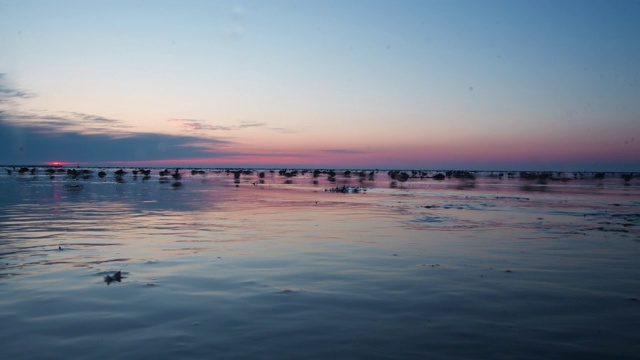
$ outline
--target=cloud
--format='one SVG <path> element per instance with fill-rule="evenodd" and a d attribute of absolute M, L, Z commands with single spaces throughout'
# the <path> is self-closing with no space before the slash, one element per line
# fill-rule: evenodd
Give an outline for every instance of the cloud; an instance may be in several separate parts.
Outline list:
<path fill-rule="evenodd" d="M 20 89 L 15 88 L 7 84 L 6 74 L 0 72 L 0 104 L 10 102 L 14 99 L 23 99 L 30 98 L 34 96 L 34 94 L 28 92 Z"/>
<path fill-rule="evenodd" d="M 233 152 L 227 150 L 232 142 L 216 139 L 151 133 L 103 132 L 91 132 L 72 130 L 77 125 L 79 120 L 121 126 L 120 122 L 99 116 L 79 113 L 70 113 L 70 117 L 58 116 L 43 116 L 25 124 L 15 123 L 21 117 L 5 111 L 0 111 L 0 164 L 31 164 L 52 161 L 64 161 L 93 164 L 123 161 L 153 161 L 161 159 L 174 159 L 219 156 L 233 156 Z"/>
<path fill-rule="evenodd" d="M 234 5 L 231 10 L 231 15 L 232 23 L 228 24 L 223 29 L 222 34 L 224 38 L 231 39 L 241 39 L 245 33 L 245 29 L 242 23 L 242 18 L 245 11 L 241 5 Z"/>
<path fill-rule="evenodd" d="M 238 4 L 237 4 L 233 6 L 231 11 L 234 18 L 239 19 L 242 17 L 245 11 L 244 7 L 242 5 Z"/>
<path fill-rule="evenodd" d="M 163 134 L 159 133 L 139 133 L 131 131 L 132 127 L 120 120 L 99 115 L 73 111 L 61 111 L 51 112 L 39 109 L 23 110 L 13 100 L 30 98 L 33 94 L 8 85 L 5 74 L 0 73 L 0 164 L 34 164 L 55 161 L 75 162 L 86 164 L 133 162 L 154 164 L 164 161 L 180 161 L 198 158 L 232 158 L 246 155 L 232 149 L 233 142 L 209 136 Z M 180 123 L 183 128 L 194 131 L 201 130 L 233 130 L 264 125 L 257 123 L 246 123 L 232 127 L 212 125 L 203 120 L 187 119 L 171 119 Z"/>
<path fill-rule="evenodd" d="M 21 127 L 31 128 L 37 131 L 50 132 L 74 132 L 84 134 L 108 133 L 114 136 L 120 136 L 128 134 L 123 130 L 132 127 L 119 120 L 107 118 L 102 116 L 88 114 L 76 112 L 69 112 L 63 111 L 52 113 L 40 110 L 33 110 L 30 112 L 14 111 L 10 112 L 5 112 L 2 119 L 5 123 L 9 123 Z"/>
<path fill-rule="evenodd" d="M 18 107 L 14 100 L 19 99 L 27 99 L 34 96 L 32 93 L 10 86 L 5 73 L 0 73 L 0 105 L 8 106 L 11 110 L 7 112 L 7 108 L 1 109 L 2 115 L 0 118 L 5 124 L 12 124 L 19 127 L 24 127 L 47 133 L 72 132 L 87 134 L 108 132 L 114 135 L 119 134 L 124 134 L 123 130 L 130 127 L 121 121 L 116 119 L 112 119 L 102 116 L 72 111 L 64 111 L 48 112 L 45 110 L 35 110 L 26 111 L 18 110 Z"/>
<path fill-rule="evenodd" d="M 175 119 L 170 119 L 167 121 L 178 122 L 180 127 L 184 130 L 196 132 L 199 131 L 227 131 L 235 129 L 232 127 L 216 125 L 207 124 L 204 120 L 192 119 L 187 119 L 181 118 L 177 119 L 173 118 Z"/>
<path fill-rule="evenodd" d="M 48 112 L 45 110 L 39 110 L 33 109 L 29 111 L 25 111 L 19 110 L 14 101 L 16 99 L 28 99 L 35 95 L 26 91 L 15 88 L 9 85 L 5 74 L 0 73 L 0 105 L 9 105 L 12 110 L 0 109 L 2 113 L 1 120 L 7 124 L 12 124 L 19 127 L 27 127 L 38 131 L 47 132 L 74 132 L 86 134 L 95 133 L 109 133 L 113 135 L 125 134 L 124 129 L 131 128 L 130 126 L 119 120 L 97 115 L 78 112 L 66 111 Z"/>
<path fill-rule="evenodd" d="M 242 122 L 241 125 L 238 126 L 238 128 L 246 128 L 259 127 L 263 127 L 267 125 L 266 123 L 247 122 Z"/>
<path fill-rule="evenodd" d="M 67 113 L 76 118 L 80 120 L 85 120 L 89 122 L 93 122 L 109 124 L 117 124 L 120 126 L 122 125 L 121 121 L 114 119 L 107 118 L 100 116 L 88 114 L 77 112 L 64 112 L 62 113 Z"/>
<path fill-rule="evenodd" d="M 286 129 L 280 128 L 269 127 L 267 123 L 261 122 L 242 121 L 239 125 L 232 126 L 228 126 L 209 124 L 206 120 L 183 118 L 173 118 L 168 120 L 171 122 L 177 122 L 182 130 L 195 133 L 197 132 L 210 131 L 231 131 L 252 128 L 264 128 L 270 130 L 286 133 L 292 133 Z"/>
<path fill-rule="evenodd" d="M 225 27 L 223 30 L 223 36 L 226 38 L 235 39 L 239 39 L 244 35 L 245 31 L 243 26 L 239 24 L 233 24 L 235 25 Z"/>
<path fill-rule="evenodd" d="M 245 122 L 241 122 L 241 124 L 236 127 L 237 129 L 256 128 L 263 128 L 267 130 L 281 133 L 286 134 L 293 134 L 298 132 L 296 131 L 291 129 L 280 127 L 275 127 L 271 126 L 270 127 L 268 123 L 260 122 L 255 122 L 243 121 Z"/>

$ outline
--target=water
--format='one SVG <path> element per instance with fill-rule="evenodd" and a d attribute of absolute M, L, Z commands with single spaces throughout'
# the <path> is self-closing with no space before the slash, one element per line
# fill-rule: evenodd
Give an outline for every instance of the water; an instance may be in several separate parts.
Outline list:
<path fill-rule="evenodd" d="M 0 215 L 0 339 L 4 358 L 178 358 L 333 359 L 516 358 L 635 358 L 640 350 L 640 182 L 637 178 L 625 182 L 617 176 L 559 181 L 527 180 L 478 174 L 475 180 L 417 178 L 394 183 L 384 171 L 368 177 L 335 175 L 335 183 L 308 173 L 290 177 L 268 172 L 261 180 L 256 172 L 234 179 L 233 173 L 207 170 L 204 174 L 183 173 L 178 187 L 170 177 L 161 182 L 156 170 L 147 181 L 130 172 L 118 180 L 109 168 L 107 177 L 99 178 L 96 170 L 84 179 L 58 174 L 52 179 L 40 168 L 35 175 L 1 174 Z M 358 192 L 338 193 L 323 190 L 343 186 L 361 187 Z M 108 283 L 103 280 L 120 269 L 124 279 Z"/>

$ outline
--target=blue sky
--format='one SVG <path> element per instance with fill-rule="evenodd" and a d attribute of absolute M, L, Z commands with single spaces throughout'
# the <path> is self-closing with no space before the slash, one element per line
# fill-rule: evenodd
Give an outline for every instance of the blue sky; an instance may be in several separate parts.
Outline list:
<path fill-rule="evenodd" d="M 184 1 L 0 1 L 0 125 L 5 128 L 0 163 L 64 161 L 88 163 L 139 161 L 154 164 L 178 162 L 212 166 L 308 166 L 458 168 L 519 168 L 640 171 L 640 19 L 640 1 Z"/>

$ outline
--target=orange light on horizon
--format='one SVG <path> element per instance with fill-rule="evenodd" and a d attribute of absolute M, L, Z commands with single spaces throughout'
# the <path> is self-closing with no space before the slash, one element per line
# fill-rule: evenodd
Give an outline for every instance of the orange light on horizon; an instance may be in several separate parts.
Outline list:
<path fill-rule="evenodd" d="M 48 161 L 50 162 L 46 162 L 43 164 L 50 166 L 54 166 L 58 167 L 71 165 L 74 164 L 78 164 L 73 162 L 59 161 Z"/>

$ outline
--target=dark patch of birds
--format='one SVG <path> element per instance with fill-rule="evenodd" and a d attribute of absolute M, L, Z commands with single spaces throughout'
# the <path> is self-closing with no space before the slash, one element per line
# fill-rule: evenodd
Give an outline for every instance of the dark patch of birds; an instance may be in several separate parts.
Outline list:
<path fill-rule="evenodd" d="M 405 182 L 409 180 L 411 176 L 406 172 L 404 171 L 392 170 L 387 173 L 390 178 L 395 181 Z"/>
<path fill-rule="evenodd" d="M 87 180 L 91 178 L 93 171 L 86 169 L 82 170 L 78 169 L 68 169 L 66 172 L 68 178 L 75 179 L 81 178 L 85 180 Z M 53 174 L 52 169 L 49 169 L 48 173 Z"/>
<path fill-rule="evenodd" d="M 545 185 L 551 181 L 557 181 L 566 182 L 584 179 L 598 180 L 619 178 L 623 181 L 625 186 L 630 185 L 632 180 L 640 179 L 640 173 L 604 172 L 562 172 L 540 171 L 513 171 L 506 172 L 493 171 L 488 172 L 456 170 L 442 171 L 408 170 L 391 170 L 386 172 L 391 179 L 390 188 L 397 188 L 411 179 L 431 179 L 440 181 L 450 179 L 466 180 L 466 183 L 459 183 L 458 188 L 464 189 L 475 186 L 473 182 L 478 174 L 482 173 L 490 178 L 502 179 L 506 177 L 511 179 L 518 177 L 523 180 L 532 180 L 531 184 L 522 184 L 521 191 L 546 191 L 545 187 L 534 184 Z M 318 179 L 322 176 L 326 176 L 326 181 L 333 184 L 343 182 L 338 178 L 357 178 L 360 186 L 340 186 L 324 190 L 332 192 L 360 192 L 367 187 L 366 181 L 374 181 L 379 170 L 342 170 L 320 169 L 309 170 L 299 169 L 261 170 L 241 169 L 221 169 L 229 175 L 233 174 L 234 183 L 237 187 L 243 179 L 254 185 L 263 184 L 267 173 L 272 174 L 276 173 L 283 178 L 285 184 L 295 184 L 294 178 L 312 172 L 312 183 L 317 186 L 321 183 Z M 102 179 L 108 176 L 107 170 L 94 170 L 75 168 L 66 168 L 55 166 L 40 168 L 24 166 L 4 167 L 7 174 L 31 175 L 36 176 L 39 171 L 53 180 L 56 176 L 66 174 L 67 178 L 77 180 L 83 179 L 87 180 L 96 175 Z M 126 169 L 120 168 L 113 172 L 115 182 L 123 184 L 129 171 L 132 175 L 132 179 L 136 182 L 141 175 L 143 181 L 149 180 L 151 176 L 151 170 L 142 168 Z M 172 169 L 166 169 L 158 171 L 160 183 L 171 183 L 174 188 L 182 187 L 181 181 L 187 173 L 182 173 L 180 168 Z M 207 171 L 200 169 L 189 169 L 191 176 L 206 175 Z"/>
<path fill-rule="evenodd" d="M 462 179 L 475 180 L 476 177 L 474 173 L 469 171 L 446 171 L 446 176 L 450 178 L 452 177 L 458 179 Z"/>
<path fill-rule="evenodd" d="M 366 188 L 358 187 L 353 187 L 344 185 L 344 186 L 325 189 L 324 190 L 325 192 L 342 193 L 348 194 L 358 193 L 362 193 L 366 192 Z"/>
<path fill-rule="evenodd" d="M 22 167 L 18 170 L 18 174 L 22 175 L 30 171 L 31 170 L 27 167 Z M 33 172 L 35 172 L 35 168 L 34 167 Z"/>

